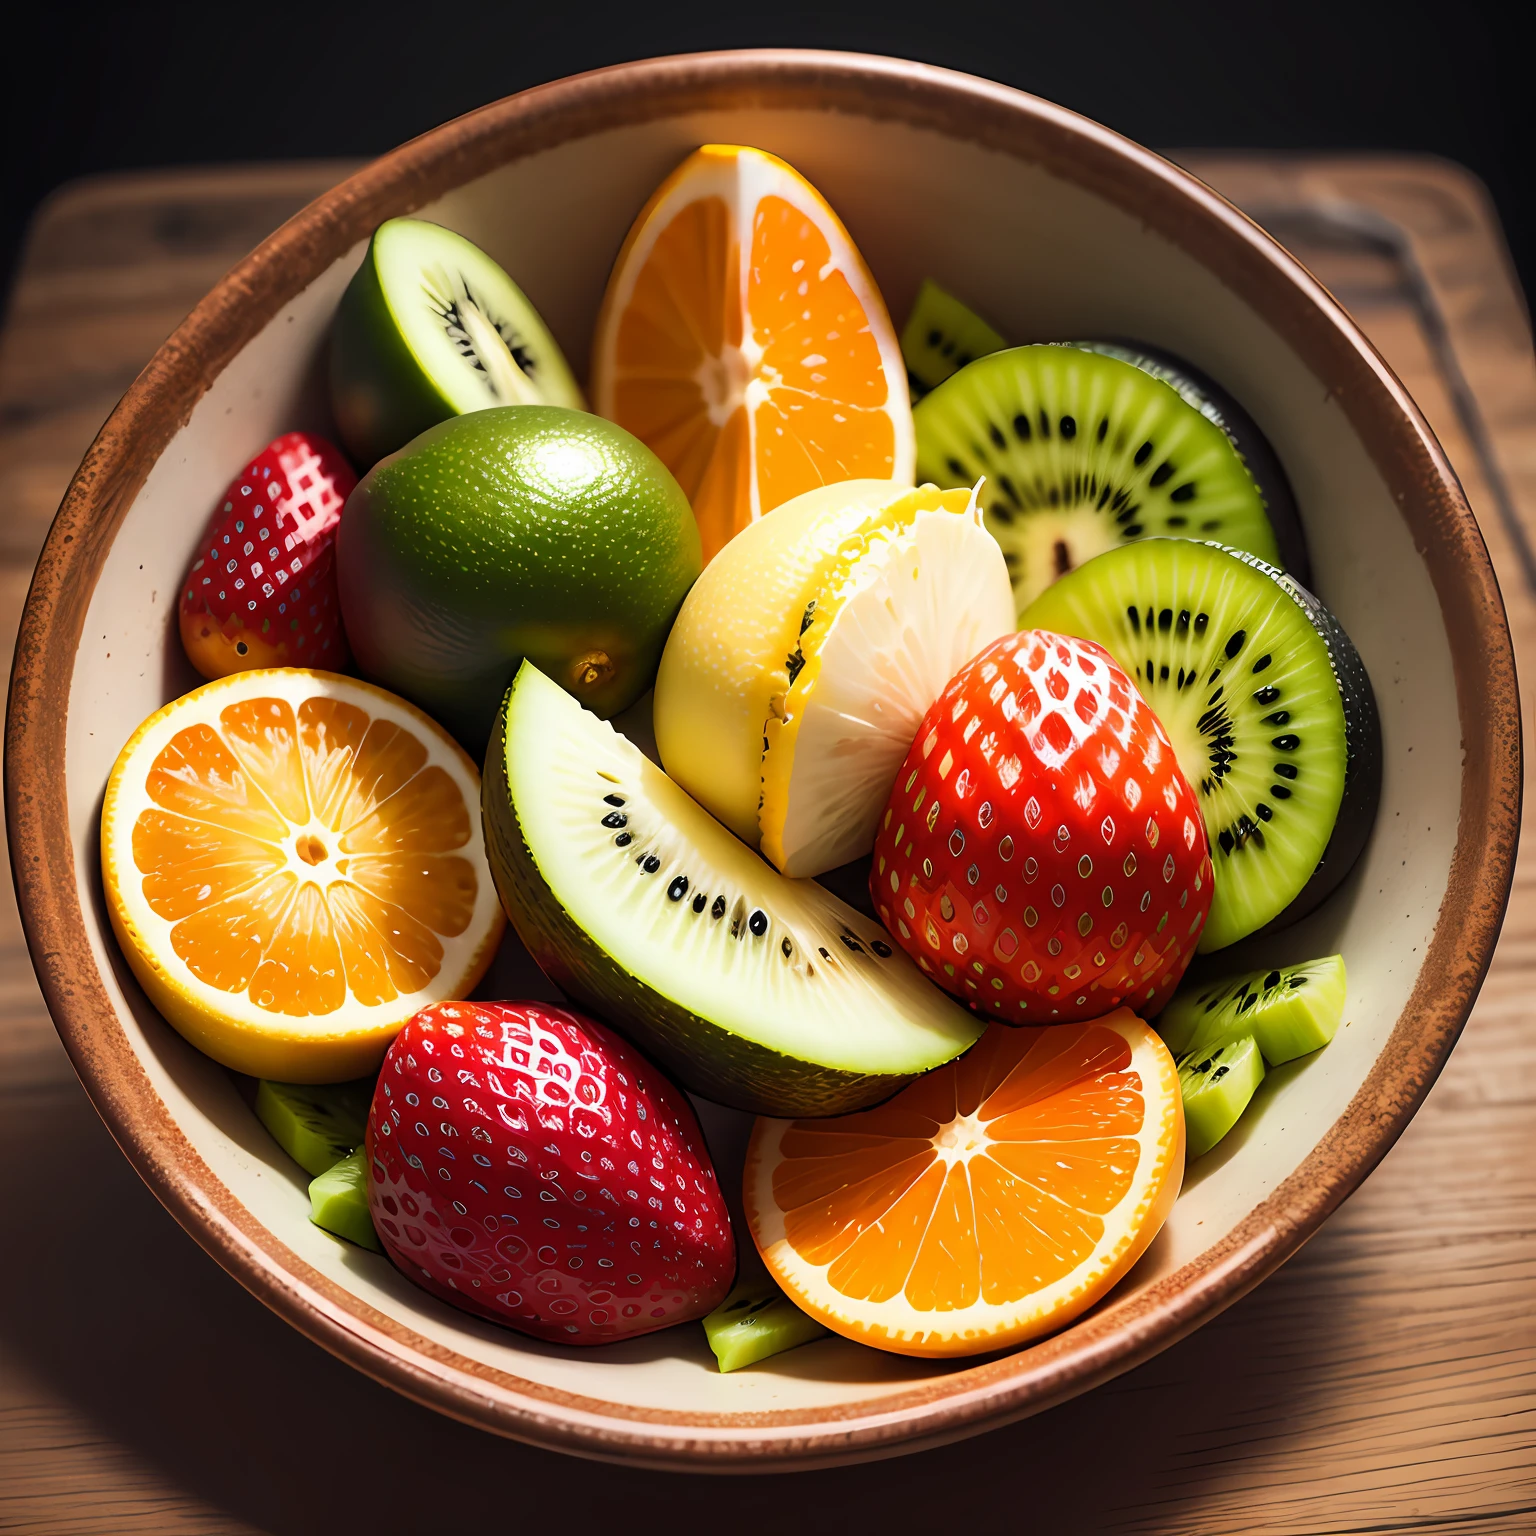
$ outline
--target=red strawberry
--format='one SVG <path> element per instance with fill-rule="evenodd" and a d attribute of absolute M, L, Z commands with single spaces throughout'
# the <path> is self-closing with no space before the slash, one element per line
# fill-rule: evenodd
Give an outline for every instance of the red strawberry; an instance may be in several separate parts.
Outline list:
<path fill-rule="evenodd" d="M 1068 1022 L 1100 1016 L 1123 1003 L 1154 1015 L 1172 993 L 1192 956 L 1212 898 L 1213 876 L 1201 811 L 1163 728 L 1124 672 L 1098 644 L 1045 631 L 1026 631 L 997 640 L 957 674 L 927 713 L 897 779 L 875 845 L 870 890 L 883 922 L 931 978 L 975 1008 L 1017 1025 Z"/>
<path fill-rule="evenodd" d="M 292 432 L 272 441 L 228 487 L 180 592 L 179 615 L 181 638 L 190 661 L 205 678 L 261 667 L 299 665 L 338 670 L 347 664 L 347 647 L 339 616 L 333 554 L 336 527 L 357 477 L 336 447 L 314 434 Z"/>
<path fill-rule="evenodd" d="M 541 1003 L 448 1002 L 429 1006 L 414 1017 L 390 1046 L 373 1100 L 367 1137 L 369 1202 L 374 1223 L 390 1256 L 407 1275 L 457 1306 L 547 1340 L 581 1344 L 607 1343 L 703 1316 L 725 1298 L 735 1274 L 735 1250 L 730 1221 L 696 1118 L 685 1096 L 657 1069 L 607 1029 L 576 1013 Z"/>

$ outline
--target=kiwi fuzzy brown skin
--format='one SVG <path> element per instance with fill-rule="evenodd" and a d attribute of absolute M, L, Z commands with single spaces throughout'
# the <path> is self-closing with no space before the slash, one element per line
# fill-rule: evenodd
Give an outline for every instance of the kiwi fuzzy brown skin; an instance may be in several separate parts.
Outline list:
<path fill-rule="evenodd" d="M 482 815 L 487 854 L 501 902 L 517 935 L 542 970 L 561 990 L 619 1032 L 691 1090 L 721 1104 L 754 1114 L 812 1118 L 839 1115 L 874 1106 L 910 1083 L 911 1075 L 860 1074 L 800 1061 L 733 1034 L 667 998 L 615 962 L 561 905 L 539 870 L 513 807 L 505 756 L 508 690 L 491 736 L 482 781 Z"/>
<path fill-rule="evenodd" d="M 1306 588 L 1312 584 L 1310 557 L 1294 493 L 1279 457 L 1261 429 L 1237 399 L 1212 378 L 1179 355 L 1137 340 L 1122 338 L 1097 338 L 1065 344 L 1118 356 L 1169 382 L 1187 399 L 1194 394 L 1206 403 L 1242 458 L 1259 489 L 1274 532 L 1284 570 Z"/>

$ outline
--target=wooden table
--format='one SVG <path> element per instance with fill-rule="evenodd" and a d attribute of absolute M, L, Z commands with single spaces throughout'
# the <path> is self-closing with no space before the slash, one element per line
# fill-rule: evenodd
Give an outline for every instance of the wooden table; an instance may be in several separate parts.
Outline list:
<path fill-rule="evenodd" d="M 1422 1111 L 1370 1181 L 1288 1267 L 1196 1335 L 1108 1387 L 1032 1420 L 950 1448 L 871 1466 L 733 1483 L 583 1464 L 486 1436 L 398 1398 L 327 1356 L 266 1311 L 183 1235 L 118 1154 L 74 1077 L 36 988 L 8 886 L 0 903 L 0 1529 L 40 1533 L 255 1532 L 600 1531 L 665 1520 L 682 1530 L 918 1531 L 969 1518 L 1015 1533 L 1507 1532 L 1536 1530 L 1536 1035 L 1536 863 L 1525 861 L 1493 968 L 1466 1034 Z M 1499 570 L 1526 679 L 1536 679 L 1536 380 L 1528 324 L 1494 218 L 1478 186 L 1451 165 L 1419 159 L 1280 159 L 1200 154 L 1187 162 L 1291 244 L 1355 314 L 1422 405 L 1463 479 Z M 106 413 L 160 340 L 232 261 L 347 168 L 317 163 L 107 178 L 66 187 L 37 215 L 0 349 L 0 633 L 9 646 L 37 550 L 72 470 Z"/>

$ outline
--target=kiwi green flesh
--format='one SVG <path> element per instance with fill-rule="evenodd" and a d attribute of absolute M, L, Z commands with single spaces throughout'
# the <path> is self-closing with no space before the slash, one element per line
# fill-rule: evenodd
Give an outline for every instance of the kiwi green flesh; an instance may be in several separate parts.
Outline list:
<path fill-rule="evenodd" d="M 360 1147 L 312 1179 L 309 1188 L 312 1222 L 326 1230 L 374 1252 L 384 1252 L 372 1221 L 368 1201 L 366 1178 L 366 1153 Z"/>
<path fill-rule="evenodd" d="M 459 234 L 425 221 L 401 218 L 381 224 L 339 307 L 333 331 L 330 364 L 332 404 L 343 441 L 361 470 L 400 448 L 428 428 L 455 415 L 505 404 L 549 404 L 584 409 L 583 397 L 556 342 L 527 298 L 491 258 Z"/>
<path fill-rule="evenodd" d="M 1049 588 L 1023 615 L 1022 625 L 1084 637 L 1103 645 L 1131 676 L 1164 727 L 1203 812 L 1215 874 L 1213 904 L 1198 947 L 1218 950 L 1277 919 L 1309 884 L 1335 831 L 1344 800 L 1351 738 L 1370 734 L 1364 720 L 1351 733 L 1336 671 L 1335 648 L 1346 643 L 1342 630 L 1320 628 L 1316 609 L 1297 599 L 1294 583 L 1250 555 L 1184 539 L 1148 539 L 1104 554 Z"/>
<path fill-rule="evenodd" d="M 526 662 L 506 694 L 487 755 L 481 795 L 487 855 L 503 906 L 522 942 L 555 985 L 619 1030 L 696 1094 L 753 1113 L 797 1118 L 843 1114 L 887 1099 L 915 1076 L 960 1054 L 982 1031 L 979 1023 L 928 983 L 874 922 L 843 904 L 817 883 L 784 878 L 713 821 L 634 748 Z"/>
<path fill-rule="evenodd" d="M 1279 551 L 1257 487 L 1226 434 L 1165 384 L 1127 362 L 1066 346 L 1044 345 L 1008 349 L 972 362 L 924 398 L 914 410 L 918 477 L 948 488 L 983 481 L 979 495 L 987 526 L 1003 550 L 1020 612 L 1054 581 L 1108 550 L 1154 536 L 1215 540 L 1275 563 Z"/>
<path fill-rule="evenodd" d="M 827 1334 L 827 1329 L 797 1307 L 769 1280 L 760 1277 L 737 1285 L 723 1303 L 703 1319 L 703 1327 L 722 1374 L 751 1365 Z"/>
<path fill-rule="evenodd" d="M 262 1080 L 257 1087 L 255 1105 L 257 1116 L 282 1149 L 310 1175 L 321 1175 L 362 1143 L 375 1080 L 370 1078 L 334 1085 L 301 1085 Z"/>
<path fill-rule="evenodd" d="M 1178 355 L 1136 340 L 1097 339 L 1071 342 L 1072 347 L 1122 359 L 1170 386 L 1189 404 L 1225 432 L 1258 487 L 1278 546 L 1280 567 L 1304 586 L 1311 586 L 1310 557 L 1294 493 L 1281 462 L 1270 441 L 1238 400 L 1208 375 Z"/>
<path fill-rule="evenodd" d="M 931 279 L 923 280 L 901 336 L 901 349 L 914 399 L 918 399 L 975 359 L 1006 348 L 1007 342 L 991 325 Z"/>
<path fill-rule="evenodd" d="M 1199 984 L 1186 984 L 1157 1018 L 1155 1027 L 1176 1058 L 1250 1035 L 1256 1040 L 1267 1066 L 1274 1067 L 1317 1050 L 1331 1042 L 1342 1020 L 1346 988 L 1346 972 L 1342 956 L 1337 954 L 1304 964 L 1253 971 Z"/>
<path fill-rule="evenodd" d="M 1190 1161 L 1203 1155 L 1219 1143 L 1241 1117 L 1265 1075 L 1264 1062 L 1256 1041 L 1249 1035 L 1180 1058 L 1177 1064 L 1186 1126 L 1186 1156 Z"/>

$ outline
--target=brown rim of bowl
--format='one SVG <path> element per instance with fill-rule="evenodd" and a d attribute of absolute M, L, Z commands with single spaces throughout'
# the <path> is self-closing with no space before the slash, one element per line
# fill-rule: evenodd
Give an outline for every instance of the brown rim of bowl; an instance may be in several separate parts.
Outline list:
<path fill-rule="evenodd" d="M 163 345 L 105 424 L 69 488 L 40 557 L 18 635 L 7 722 L 5 788 L 12 863 L 29 946 L 50 1011 L 84 1085 L 130 1161 L 176 1218 L 236 1279 L 313 1340 L 381 1382 L 454 1417 L 538 1445 L 613 1460 L 692 1470 L 786 1469 L 857 1460 L 939 1443 L 1039 1411 L 1142 1362 L 1242 1295 L 1298 1248 L 1389 1149 L 1436 1077 L 1469 1012 L 1493 952 L 1512 880 L 1521 797 L 1520 719 L 1511 641 L 1489 555 L 1453 472 L 1416 406 L 1367 340 L 1316 280 L 1257 226 L 1193 176 L 1087 119 L 1008 87 L 901 60 L 829 52 L 753 50 L 664 58 L 603 69 L 530 90 L 459 118 L 391 152 L 310 204 L 229 273 Z M 64 761 L 70 682 L 84 617 L 113 535 L 153 464 L 223 368 L 293 296 L 391 215 L 410 211 L 504 163 L 595 132 L 695 110 L 742 105 L 835 111 L 922 127 L 1037 163 L 1124 208 L 1213 271 L 1286 337 L 1342 408 L 1396 497 L 1431 575 L 1451 640 L 1464 754 L 1459 830 L 1448 887 L 1414 991 L 1372 1073 L 1339 1120 L 1301 1166 L 1223 1240 L 1145 1292 L 1104 1305 L 1053 1338 L 879 1400 L 828 1410 L 708 1415 L 618 1406 L 524 1381 L 462 1357 L 391 1321 L 310 1268 L 244 1209 L 186 1141 L 139 1064 L 117 1019 L 88 942 L 59 766 Z"/>

